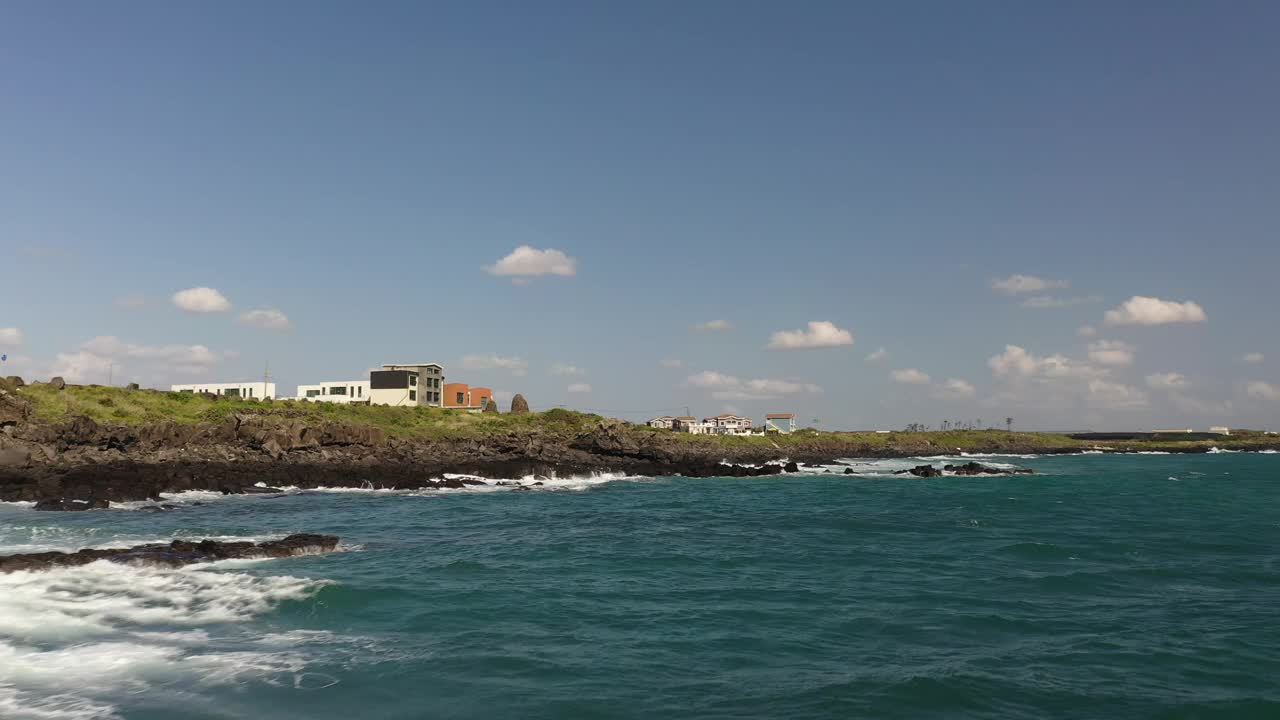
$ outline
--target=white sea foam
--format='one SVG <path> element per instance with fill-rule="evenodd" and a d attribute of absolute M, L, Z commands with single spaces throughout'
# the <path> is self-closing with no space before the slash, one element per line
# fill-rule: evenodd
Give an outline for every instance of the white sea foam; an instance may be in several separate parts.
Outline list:
<path fill-rule="evenodd" d="M 273 643 L 266 637 L 259 651 L 227 651 L 210 632 L 236 632 L 235 623 L 267 611 L 284 601 L 303 599 L 326 583 L 292 576 L 259 576 L 225 571 L 226 565 L 173 569 L 126 566 L 103 561 L 80 567 L 0 575 L 0 717 L 17 720 L 78 720 L 122 717 L 114 704 L 127 695 L 160 692 L 171 683 L 212 685 L 253 680 L 294 683 L 308 661 L 296 638 Z"/>

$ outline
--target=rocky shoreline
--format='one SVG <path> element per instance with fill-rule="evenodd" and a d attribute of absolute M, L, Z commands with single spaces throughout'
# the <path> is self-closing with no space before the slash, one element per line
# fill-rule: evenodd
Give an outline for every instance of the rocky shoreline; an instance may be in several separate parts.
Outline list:
<path fill-rule="evenodd" d="M 22 393 L 0 390 L 0 501 L 41 502 L 46 509 L 98 508 L 107 503 L 158 499 L 162 493 L 202 490 L 250 494 L 259 483 L 271 487 L 364 487 L 402 489 L 465 487 L 467 481 L 450 475 L 504 481 L 530 477 L 590 475 L 604 473 L 701 477 L 772 475 L 794 470 L 781 462 L 828 463 L 842 457 L 893 458 L 957 453 L 963 450 L 939 445 L 918 436 L 874 448 L 833 433 L 805 437 L 804 443 L 763 441 L 747 443 L 722 442 L 651 430 L 603 418 L 570 432 L 537 426 L 490 433 L 480 437 L 396 437 L 376 427 L 290 416 L 288 410 L 247 407 L 218 421 L 182 424 L 167 420 L 132 425 L 97 422 L 83 415 L 53 423 L 37 421 Z M 994 432 L 988 445 L 962 448 L 969 453 L 1041 454 L 1078 453 L 1082 447 L 1049 447 L 1025 443 Z"/>

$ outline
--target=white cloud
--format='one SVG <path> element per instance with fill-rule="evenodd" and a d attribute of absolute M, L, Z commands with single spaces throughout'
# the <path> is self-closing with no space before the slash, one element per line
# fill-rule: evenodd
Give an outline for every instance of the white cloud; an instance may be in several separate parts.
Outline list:
<path fill-rule="evenodd" d="M 541 250 L 527 245 L 521 245 L 509 254 L 492 265 L 484 268 L 490 274 L 503 277 L 524 278 L 548 275 L 566 277 L 575 275 L 577 261 L 560 250 L 552 249 Z"/>
<path fill-rule="evenodd" d="M 976 394 L 976 388 L 971 384 L 965 380 L 953 378 L 949 378 L 935 388 L 935 396 L 944 399 L 957 400 L 973 398 Z"/>
<path fill-rule="evenodd" d="M 115 299 L 115 305 L 120 308 L 127 309 L 137 309 L 143 307 L 146 303 L 145 297 L 140 293 L 134 293 Z"/>
<path fill-rule="evenodd" d="M 1093 326 L 1085 325 L 1077 329 L 1076 334 L 1081 337 L 1092 337 L 1097 334 L 1097 330 Z"/>
<path fill-rule="evenodd" d="M 739 378 L 714 371 L 709 370 L 698 373 L 687 378 L 686 384 L 693 387 L 708 389 L 721 388 L 736 387 L 741 384 Z"/>
<path fill-rule="evenodd" d="M 1189 384 L 1185 376 L 1179 373 L 1173 372 L 1157 373 L 1146 376 L 1145 381 L 1148 387 L 1159 390 L 1174 390 L 1186 388 Z"/>
<path fill-rule="evenodd" d="M 527 374 L 528 362 L 518 356 L 500 356 L 495 353 L 487 354 L 474 354 L 463 357 L 460 364 L 464 369 L 502 369 L 509 370 L 513 375 L 520 376 Z"/>
<path fill-rule="evenodd" d="M 1265 360 L 1264 354 L 1260 352 L 1252 352 L 1243 356 L 1243 361 L 1248 364 L 1262 364 Z"/>
<path fill-rule="evenodd" d="M 883 347 L 879 347 L 878 349 L 869 354 L 864 358 L 864 362 L 871 364 L 879 363 L 888 360 L 890 356 L 887 350 Z"/>
<path fill-rule="evenodd" d="M 682 360 L 675 358 L 666 358 L 661 361 L 662 367 L 672 369 L 682 368 L 684 364 Z"/>
<path fill-rule="evenodd" d="M 714 391 L 711 397 L 721 400 L 758 400 L 769 399 L 784 395 L 804 393 L 817 394 L 822 392 L 822 388 L 814 384 L 788 380 L 763 378 L 744 381 L 734 376 L 710 370 L 693 375 L 686 379 L 685 385 Z"/>
<path fill-rule="evenodd" d="M 128 376 L 140 378 L 144 376 L 156 380 L 175 375 L 197 375 L 206 373 L 210 368 L 238 356 L 233 352 L 216 352 L 203 345 L 146 345 L 128 342 L 114 336 L 99 336 L 83 343 L 76 351 L 57 353 L 50 373 L 72 382 L 106 382 L 109 375 L 118 381 Z"/>
<path fill-rule="evenodd" d="M 1088 385 L 1090 405 L 1092 407 L 1110 409 L 1122 409 L 1142 407 L 1148 405 L 1148 398 L 1145 392 L 1123 384 L 1096 379 L 1090 381 Z"/>
<path fill-rule="evenodd" d="M 567 391 L 571 393 L 579 394 L 592 392 L 592 385 L 585 383 L 575 383 L 568 386 Z"/>
<path fill-rule="evenodd" d="M 1207 321 L 1207 316 L 1202 307 L 1192 301 L 1180 302 L 1163 300 L 1151 297 L 1135 296 L 1118 307 L 1105 313 L 1104 320 L 1107 325 L 1158 325 L 1180 323 L 1197 323 Z"/>
<path fill-rule="evenodd" d="M 1016 345 L 1007 345 L 1005 351 L 1001 354 L 990 358 L 987 363 L 996 377 L 1041 379 L 1080 378 L 1096 377 L 1105 375 L 1107 371 L 1094 368 L 1085 363 L 1067 358 L 1059 354 L 1045 357 L 1037 356 Z"/>
<path fill-rule="evenodd" d="M 1028 298 L 1021 303 L 1023 307 L 1035 309 L 1062 308 L 1102 302 L 1103 298 L 1097 294 L 1089 296 L 1068 297 L 1036 296 Z"/>
<path fill-rule="evenodd" d="M 854 344 L 854 337 L 849 331 L 839 328 L 830 321 L 809 321 L 807 330 L 778 331 L 773 334 L 767 348 L 772 349 L 803 349 L 845 346 Z"/>
<path fill-rule="evenodd" d="M 579 376 L 587 374 L 585 370 L 576 366 L 559 362 L 552 365 L 548 370 L 549 374 L 557 376 Z"/>
<path fill-rule="evenodd" d="M 207 313 L 224 312 L 231 309 L 231 303 L 218 291 L 212 288 L 204 287 L 197 287 L 176 292 L 172 297 L 173 302 L 178 308 L 187 312 L 198 313 Z"/>
<path fill-rule="evenodd" d="M 717 319 L 695 325 L 691 329 L 696 332 L 706 333 L 728 331 L 734 328 L 733 324 L 726 320 L 722 319 Z"/>
<path fill-rule="evenodd" d="M 290 322 L 286 314 L 276 309 L 256 309 L 242 314 L 239 319 L 241 323 L 263 329 L 276 330 L 284 330 L 290 328 Z"/>
<path fill-rule="evenodd" d="M 1043 291 L 1053 289 L 1061 289 L 1069 287 L 1069 283 L 1065 281 L 1044 279 L 1039 277 L 1019 274 L 1015 274 L 1005 278 L 991 280 L 992 289 L 1012 295 Z"/>
<path fill-rule="evenodd" d="M 823 392 L 821 387 L 811 383 L 802 383 L 783 380 L 769 379 L 754 379 L 746 382 L 745 386 L 754 393 L 774 395 L 804 393 L 816 394 Z"/>
<path fill-rule="evenodd" d="M 1248 384 L 1246 390 L 1247 394 L 1251 397 L 1271 401 L 1280 401 L 1280 388 L 1266 382 L 1260 381 L 1255 381 Z"/>
<path fill-rule="evenodd" d="M 1132 364 L 1134 360 L 1135 347 L 1120 341 L 1101 340 L 1088 344 L 1088 355 L 1092 361 L 1101 365 L 1112 366 L 1127 366 Z"/>
<path fill-rule="evenodd" d="M 902 384 L 922 385 L 930 383 L 930 376 L 917 369 L 912 368 L 908 369 L 893 370 L 890 374 L 891 379 L 895 382 Z"/>
<path fill-rule="evenodd" d="M 20 346 L 23 342 L 23 335 L 20 329 L 13 327 L 0 328 L 0 347 L 15 347 Z"/>

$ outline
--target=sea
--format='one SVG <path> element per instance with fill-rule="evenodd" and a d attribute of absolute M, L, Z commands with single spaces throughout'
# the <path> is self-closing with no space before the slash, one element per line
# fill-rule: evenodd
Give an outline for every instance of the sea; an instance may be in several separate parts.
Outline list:
<path fill-rule="evenodd" d="M 128 545 L 182 538 L 266 539 L 300 531 L 338 534 L 341 551 L 326 555 L 161 569 L 98 563 L 78 568 L 0 575 L 0 719 L 263 720 L 477 718 L 1280 718 L 1280 454 L 1217 453 L 1205 455 L 1097 455 L 849 460 L 791 475 L 735 479 L 607 476 L 552 478 L 534 492 L 499 488 L 405 492 L 376 490 L 289 491 L 274 497 L 189 493 L 166 498 L 177 509 L 149 513 L 142 502 L 82 513 L 44 513 L 19 504 L 0 504 L 0 554 Z M 922 478 L 891 474 L 916 464 L 972 461 L 1035 469 L 1036 475 Z"/>

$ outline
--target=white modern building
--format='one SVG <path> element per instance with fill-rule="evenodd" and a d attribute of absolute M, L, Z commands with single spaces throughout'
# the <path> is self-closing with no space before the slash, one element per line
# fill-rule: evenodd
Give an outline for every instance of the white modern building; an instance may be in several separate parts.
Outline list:
<path fill-rule="evenodd" d="M 276 383 L 257 381 L 259 382 L 217 383 L 178 384 L 171 385 L 171 391 L 189 393 L 208 393 L 223 396 L 258 400 L 265 399 L 276 399 Z"/>
<path fill-rule="evenodd" d="M 297 391 L 297 399 L 306 401 L 342 403 L 370 403 L 370 380 L 349 380 L 347 381 L 330 381 L 309 385 L 299 385 Z"/>
<path fill-rule="evenodd" d="M 791 413 L 772 413 L 766 415 L 765 422 L 766 432 L 777 432 L 787 434 L 796 431 L 796 422 L 795 415 Z"/>
<path fill-rule="evenodd" d="M 646 423 L 650 428 L 665 429 L 669 430 L 672 429 L 676 418 L 671 416 L 664 416 L 651 419 Z"/>
<path fill-rule="evenodd" d="M 381 371 L 373 371 L 370 378 L 372 383 L 375 374 L 390 372 L 409 372 L 413 374 L 412 386 L 407 384 L 402 388 L 405 392 L 401 402 L 393 403 L 380 403 L 375 400 L 374 404 L 399 404 L 443 407 L 444 370 L 442 365 L 435 363 L 411 363 L 409 364 L 384 364 Z M 379 388 L 372 384 L 369 391 L 386 390 L 390 388 Z M 385 382 L 399 382 L 399 375 L 394 381 L 388 375 Z M 412 389 L 413 399 L 408 399 L 409 389 Z M 390 398 L 390 393 L 383 393 L 382 397 Z"/>

